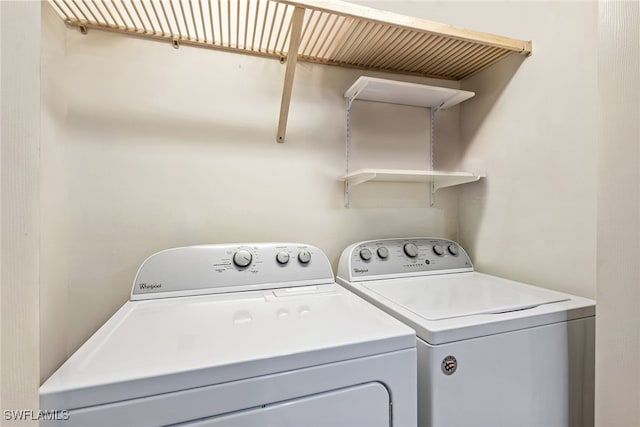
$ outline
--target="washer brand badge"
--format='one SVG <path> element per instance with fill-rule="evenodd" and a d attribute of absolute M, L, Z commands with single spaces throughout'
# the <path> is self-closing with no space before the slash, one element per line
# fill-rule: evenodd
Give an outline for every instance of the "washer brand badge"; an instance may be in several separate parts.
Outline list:
<path fill-rule="evenodd" d="M 366 269 L 354 268 L 354 272 L 359 273 L 367 273 L 368 271 L 368 269 Z"/>
<path fill-rule="evenodd" d="M 443 359 L 441 366 L 442 372 L 446 375 L 452 375 L 457 369 L 457 361 L 455 357 L 450 355 Z"/>
<path fill-rule="evenodd" d="M 152 290 L 157 288 L 161 288 L 162 285 L 158 283 L 149 284 L 145 283 L 140 283 L 139 285 L 139 289 L 144 290 Z"/>

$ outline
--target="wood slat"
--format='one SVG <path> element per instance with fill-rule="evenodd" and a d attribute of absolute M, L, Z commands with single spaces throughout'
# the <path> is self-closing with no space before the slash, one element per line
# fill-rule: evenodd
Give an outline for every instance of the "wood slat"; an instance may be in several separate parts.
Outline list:
<path fill-rule="evenodd" d="M 353 19 L 343 17 L 339 17 L 339 21 L 340 21 L 336 30 L 327 46 L 327 50 L 323 54 L 317 58 L 309 58 L 310 61 L 319 60 L 322 62 L 328 62 L 328 60 L 334 53 L 339 46 L 341 41 L 353 23 Z"/>
<path fill-rule="evenodd" d="M 384 27 L 378 24 L 373 24 L 371 30 L 364 40 L 359 49 L 359 53 L 353 56 L 353 64 L 359 65 L 365 62 L 363 58 L 367 57 L 373 48 L 379 43 L 380 39 L 380 34 L 384 31 Z"/>
<path fill-rule="evenodd" d="M 401 30 L 397 28 L 386 26 L 379 25 L 383 29 L 382 33 L 379 38 L 372 43 L 370 51 L 358 62 L 358 66 L 367 67 L 365 66 L 370 65 L 375 61 L 376 61 L 382 56 L 383 52 L 389 45 L 391 40 L 395 38 Z"/>

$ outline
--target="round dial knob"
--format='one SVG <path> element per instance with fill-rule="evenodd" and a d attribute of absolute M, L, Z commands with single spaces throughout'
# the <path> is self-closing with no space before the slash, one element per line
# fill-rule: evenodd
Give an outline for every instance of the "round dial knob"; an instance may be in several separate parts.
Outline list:
<path fill-rule="evenodd" d="M 418 248 L 415 244 L 411 243 L 406 243 L 403 247 L 404 252 L 407 256 L 412 257 L 416 257 L 418 254 Z"/>
<path fill-rule="evenodd" d="M 380 247 L 377 249 L 377 253 L 380 258 L 385 259 L 388 257 L 389 253 L 388 249 L 385 247 Z"/>
<path fill-rule="evenodd" d="M 365 261 L 369 261 L 372 257 L 372 253 L 369 249 L 365 248 L 364 248 L 359 251 L 359 255 L 361 259 Z"/>
<path fill-rule="evenodd" d="M 241 267 L 246 267 L 251 264 L 252 260 L 252 254 L 247 250 L 239 250 L 233 254 L 233 262 L 236 266 Z"/>
<path fill-rule="evenodd" d="M 290 256 L 288 252 L 284 251 L 281 251 L 276 255 L 276 259 L 279 264 L 286 264 L 289 262 Z"/>
<path fill-rule="evenodd" d="M 450 244 L 448 247 L 448 250 L 450 254 L 456 256 L 459 254 L 459 250 L 458 246 L 454 244 Z"/>
<path fill-rule="evenodd" d="M 311 258 L 311 253 L 307 250 L 304 249 L 299 252 L 298 257 L 299 262 L 303 263 L 304 264 L 309 263 L 309 262 Z"/>
<path fill-rule="evenodd" d="M 445 250 L 444 247 L 438 244 L 437 244 L 433 246 L 433 251 L 436 255 L 440 256 L 444 255 Z"/>

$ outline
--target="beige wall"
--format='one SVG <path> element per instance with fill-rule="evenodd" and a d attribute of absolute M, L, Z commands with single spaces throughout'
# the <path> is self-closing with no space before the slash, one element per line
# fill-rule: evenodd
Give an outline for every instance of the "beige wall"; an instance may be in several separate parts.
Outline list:
<path fill-rule="evenodd" d="M 56 360 L 65 360 L 74 349 L 69 346 L 68 336 L 69 322 L 69 282 L 68 267 L 70 263 L 68 257 L 68 246 L 72 236 L 69 217 L 66 207 L 69 203 L 68 192 L 68 153 L 66 148 L 67 92 L 65 81 L 65 43 L 67 30 L 51 7 L 45 5 L 42 9 L 41 101 L 41 157 L 40 180 L 42 184 L 40 220 L 41 226 L 41 237 L 40 248 L 42 255 L 40 264 L 41 274 L 40 298 L 42 302 L 40 309 L 40 322 L 41 326 L 40 345 L 42 349 L 42 376 L 50 369 L 50 362 Z"/>
<path fill-rule="evenodd" d="M 597 233 L 598 237 L 597 266 L 598 301 L 596 331 L 597 337 L 596 360 L 596 419 L 599 426 L 640 426 L 640 278 L 640 81 L 640 4 L 636 2 L 602 1 L 600 5 L 599 69 L 598 90 L 601 102 L 598 156 L 598 210 Z"/>
<path fill-rule="evenodd" d="M 336 179 L 345 172 L 345 142 L 346 120 L 343 92 L 361 75 L 360 71 L 299 63 L 297 68 L 286 142 L 277 145 L 275 135 L 285 67 L 277 61 L 188 47 L 176 50 L 167 44 L 91 30 L 85 37 L 76 29 L 67 29 L 49 13 L 44 16 L 47 35 L 43 81 L 43 131 L 48 145 L 43 149 L 41 279 L 43 301 L 52 301 L 41 308 L 41 377 L 45 379 L 127 300 L 138 265 L 148 256 L 159 250 L 180 245 L 245 241 L 303 241 L 326 250 L 334 266 L 343 248 L 357 240 L 408 235 L 432 235 L 456 238 L 457 208 L 455 192 L 439 191 L 435 207 L 430 209 L 427 186 L 373 184 L 353 191 L 351 209 L 343 207 L 343 184 Z M 428 111 L 422 108 L 394 106 L 358 101 L 353 106 L 354 167 L 425 168 L 428 164 Z M 458 112 L 455 108 L 441 114 L 444 129 L 457 129 Z M 428 83 L 434 80 L 407 77 L 403 80 Z M 443 139 L 458 137 L 441 132 Z"/>
<path fill-rule="evenodd" d="M 39 72 L 40 50 L 40 4 L 33 2 L 0 2 L 0 229 L 0 410 L 0 424 L 4 426 L 19 426 L 38 425 L 24 414 L 22 419 L 14 413 L 3 411 L 37 409 L 39 376 L 38 364 L 39 348 L 38 344 L 39 236 L 39 151 L 40 89 Z"/>
<path fill-rule="evenodd" d="M 500 33 L 532 38 L 534 54 L 520 64 L 516 61 L 505 61 L 489 72 L 482 73 L 465 81 L 463 87 L 475 89 L 481 95 L 462 106 L 461 146 L 463 167 L 483 166 L 488 176 L 484 183 L 463 188 L 460 200 L 460 235 L 463 245 L 470 249 L 477 268 L 492 273 L 592 298 L 596 296 L 596 212 L 598 103 L 597 84 L 597 57 L 592 49 L 597 43 L 598 10 L 596 1 L 568 2 L 498 2 L 465 4 L 466 13 L 477 17 L 480 25 Z"/>

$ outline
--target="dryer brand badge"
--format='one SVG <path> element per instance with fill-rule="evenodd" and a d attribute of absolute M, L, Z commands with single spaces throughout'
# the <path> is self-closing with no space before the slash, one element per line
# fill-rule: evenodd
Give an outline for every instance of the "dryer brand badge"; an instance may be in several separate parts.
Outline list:
<path fill-rule="evenodd" d="M 152 290 L 157 288 L 161 288 L 162 285 L 158 283 L 146 284 L 148 283 L 141 283 L 140 282 L 139 287 L 141 290 Z"/>
<path fill-rule="evenodd" d="M 457 361 L 455 357 L 450 355 L 444 358 L 441 365 L 442 372 L 446 375 L 452 375 L 457 369 Z"/>

